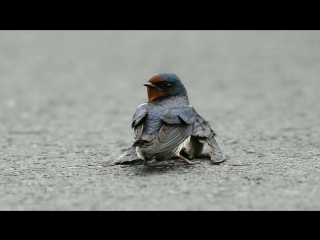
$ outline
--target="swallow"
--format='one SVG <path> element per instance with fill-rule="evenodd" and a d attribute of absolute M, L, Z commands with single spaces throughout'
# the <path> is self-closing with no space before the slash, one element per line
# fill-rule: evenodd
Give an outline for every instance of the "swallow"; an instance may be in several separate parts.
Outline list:
<path fill-rule="evenodd" d="M 147 82 L 143 84 L 147 89 L 148 101 L 138 106 L 133 116 L 131 123 L 134 132 L 134 136 L 132 144 L 122 155 L 115 159 L 110 161 L 108 165 L 112 165 L 131 162 L 137 160 L 142 160 L 144 165 L 148 165 L 151 160 L 165 160 L 175 158 L 189 165 L 201 163 L 198 161 L 191 161 L 203 153 L 204 145 L 208 146 L 210 159 L 215 163 L 219 163 L 226 160 L 226 155 L 222 141 L 206 120 L 200 116 L 189 102 L 187 91 L 180 79 L 175 73 L 160 73 L 152 76 Z"/>

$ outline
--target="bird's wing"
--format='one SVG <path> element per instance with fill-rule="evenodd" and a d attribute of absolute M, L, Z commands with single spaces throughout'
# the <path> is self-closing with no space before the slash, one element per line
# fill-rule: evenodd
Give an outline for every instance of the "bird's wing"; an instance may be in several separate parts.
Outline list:
<path fill-rule="evenodd" d="M 134 128 L 134 141 L 132 142 L 136 142 L 141 136 L 143 131 L 143 129 L 144 124 L 143 123 L 146 116 L 148 112 L 147 104 L 145 103 L 146 104 L 141 104 L 136 110 L 133 116 L 131 123 L 131 127 Z M 142 160 L 137 156 L 136 149 L 136 147 L 132 145 L 131 147 L 127 149 L 124 153 L 115 159 L 109 159 L 106 163 L 107 166 L 111 166 L 117 164 L 133 162 L 138 160 Z"/>
<path fill-rule="evenodd" d="M 146 103 L 139 105 L 134 114 L 131 122 L 131 127 L 133 128 L 137 127 L 140 122 L 144 119 L 148 112 L 148 108 L 147 103 Z"/>
<path fill-rule="evenodd" d="M 208 122 L 202 118 L 199 114 L 197 114 L 195 124 L 195 126 L 193 130 L 192 135 L 196 137 L 199 141 L 204 142 L 208 144 L 210 150 L 209 154 L 212 161 L 216 163 L 222 162 L 222 161 L 226 160 L 226 153 L 224 149 L 224 145 L 221 139 L 220 138 L 213 130 L 210 126 Z"/>
<path fill-rule="evenodd" d="M 189 107 L 184 107 L 168 109 L 166 111 L 161 117 L 163 124 L 154 140 L 146 142 L 137 142 L 136 145 L 138 145 L 142 148 L 148 148 L 148 153 L 153 154 L 157 154 L 162 155 L 167 152 L 173 149 L 183 142 L 187 137 L 191 135 L 194 126 L 195 120 L 195 113 L 192 107 L 188 106 Z"/>
<path fill-rule="evenodd" d="M 148 148 L 147 152 L 150 154 L 155 155 L 166 155 L 165 153 L 169 152 L 172 150 L 184 141 L 192 132 L 193 126 L 191 125 L 186 124 L 182 125 L 177 125 L 163 124 L 159 131 L 159 133 L 154 140 L 150 141 L 151 142 L 146 142 L 140 145 L 141 149 Z"/>
<path fill-rule="evenodd" d="M 168 124 L 190 124 L 188 125 L 195 123 L 196 117 L 196 113 L 192 106 L 188 105 L 190 106 L 176 108 L 168 109 L 166 110 L 165 114 L 161 117 L 163 121 L 167 123 Z"/>

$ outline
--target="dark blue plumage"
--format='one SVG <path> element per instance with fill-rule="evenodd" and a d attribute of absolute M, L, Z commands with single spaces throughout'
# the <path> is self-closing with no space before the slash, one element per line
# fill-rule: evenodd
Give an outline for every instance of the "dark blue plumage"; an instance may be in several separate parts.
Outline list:
<path fill-rule="evenodd" d="M 161 126 L 162 126 L 162 118 L 161 118 L 165 113 L 167 109 L 173 108 L 177 108 L 187 106 L 189 103 L 187 97 L 183 96 L 173 96 L 170 98 L 163 97 L 153 100 L 152 102 L 148 103 L 148 115 L 146 116 L 145 123 L 145 131 L 150 134 L 159 131 Z"/>
<path fill-rule="evenodd" d="M 188 102 L 187 91 L 179 78 L 176 74 L 170 73 L 160 73 L 156 75 L 166 81 L 172 84 L 171 87 L 166 92 L 165 96 L 172 96 L 177 95 L 182 96 L 186 96 Z"/>

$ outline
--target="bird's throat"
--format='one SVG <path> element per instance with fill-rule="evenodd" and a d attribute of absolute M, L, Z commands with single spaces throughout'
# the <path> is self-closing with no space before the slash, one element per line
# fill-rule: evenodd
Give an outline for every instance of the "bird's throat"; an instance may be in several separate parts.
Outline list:
<path fill-rule="evenodd" d="M 164 92 L 161 90 L 160 89 L 147 87 L 148 101 L 150 102 L 155 99 L 164 95 Z"/>

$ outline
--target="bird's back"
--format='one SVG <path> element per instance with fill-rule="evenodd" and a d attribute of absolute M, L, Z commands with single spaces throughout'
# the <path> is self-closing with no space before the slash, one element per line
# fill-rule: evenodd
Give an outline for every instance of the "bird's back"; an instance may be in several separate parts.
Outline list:
<path fill-rule="evenodd" d="M 173 96 L 169 98 L 160 98 L 156 99 L 151 102 L 148 103 L 148 113 L 145 119 L 144 124 L 144 128 L 142 134 L 144 139 L 148 139 L 150 140 L 155 137 L 158 133 L 163 123 L 161 118 L 164 114 L 167 109 L 175 108 L 180 107 L 185 107 L 189 105 L 188 97 L 184 96 Z"/>

